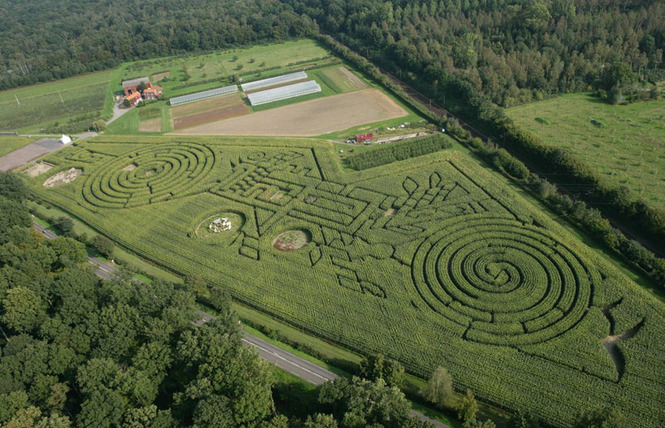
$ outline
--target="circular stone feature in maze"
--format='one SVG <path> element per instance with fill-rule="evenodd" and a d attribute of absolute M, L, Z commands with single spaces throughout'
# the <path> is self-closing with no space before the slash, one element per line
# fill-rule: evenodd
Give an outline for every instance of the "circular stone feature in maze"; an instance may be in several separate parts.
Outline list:
<path fill-rule="evenodd" d="M 245 217 L 243 214 L 235 212 L 221 212 L 207 218 L 196 226 L 195 233 L 199 238 L 212 241 L 221 240 L 225 240 L 229 237 L 233 236 L 242 228 L 245 223 Z"/>
<path fill-rule="evenodd" d="M 297 229 L 293 230 L 288 230 L 279 234 L 273 241 L 272 244 L 274 248 L 280 251 L 295 251 L 307 245 L 311 240 L 311 232 L 304 230 Z"/>
<path fill-rule="evenodd" d="M 597 273 L 587 266 L 581 258 L 544 230 L 512 220 L 482 218 L 454 224 L 432 235 L 421 244 L 414 257 L 412 267 L 414 282 L 418 292 L 429 308 L 439 314 L 450 326 L 467 340 L 496 345 L 517 345 L 538 343 L 557 337 L 571 329 L 581 321 L 590 306 Z"/>
<path fill-rule="evenodd" d="M 216 155 L 207 145 L 192 143 L 163 143 L 144 146 L 140 149 L 117 157 L 107 164 L 100 167 L 91 174 L 83 187 L 83 197 L 89 203 L 100 208 L 123 208 L 141 206 L 203 191 L 205 180 L 215 164 Z"/>
<path fill-rule="evenodd" d="M 84 172 L 80 169 L 74 168 L 70 168 L 69 170 L 60 172 L 48 178 L 43 184 L 44 187 L 50 188 L 59 186 L 70 183 L 80 176 Z"/>

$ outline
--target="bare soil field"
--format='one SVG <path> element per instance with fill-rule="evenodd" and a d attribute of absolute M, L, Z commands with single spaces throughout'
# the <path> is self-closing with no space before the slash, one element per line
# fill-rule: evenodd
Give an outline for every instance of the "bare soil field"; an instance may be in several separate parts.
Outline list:
<path fill-rule="evenodd" d="M 43 184 L 44 187 L 50 188 L 62 185 L 67 184 L 73 181 L 81 175 L 83 171 L 79 169 L 75 168 L 71 168 L 67 171 L 63 171 L 56 174 L 46 180 Z"/>
<path fill-rule="evenodd" d="M 331 69 L 325 70 L 322 73 L 329 78 L 344 92 L 351 92 L 367 88 L 367 85 L 358 77 L 345 67 L 339 67 Z"/>
<path fill-rule="evenodd" d="M 142 132 L 161 132 L 161 118 L 155 118 L 157 119 L 152 119 L 144 121 L 140 121 L 139 127 L 139 131 Z"/>
<path fill-rule="evenodd" d="M 305 231 L 299 230 L 288 230 L 278 235 L 273 241 L 273 247 L 280 251 L 294 251 L 299 249 L 305 246 L 310 240 L 309 235 Z"/>
<path fill-rule="evenodd" d="M 238 93 L 227 96 L 217 97 L 181 106 L 175 107 L 171 109 L 174 129 L 178 130 L 181 129 L 234 117 L 248 113 L 249 109 Z"/>
<path fill-rule="evenodd" d="M 364 124 L 406 116 L 407 112 L 389 97 L 378 89 L 367 89 L 360 91 L 321 98 L 259 112 L 229 119 L 221 120 L 172 133 L 178 135 L 232 135 L 275 136 L 315 136 L 332 132 L 339 131 Z"/>
<path fill-rule="evenodd" d="M 167 71 L 165 72 L 157 73 L 152 76 L 153 77 L 152 81 L 154 82 L 158 82 L 165 79 L 165 78 L 169 77 L 170 73 L 171 72 Z"/>
<path fill-rule="evenodd" d="M 55 165 L 45 162 L 39 162 L 25 169 L 23 172 L 27 175 L 32 178 L 42 174 L 52 169 Z"/>

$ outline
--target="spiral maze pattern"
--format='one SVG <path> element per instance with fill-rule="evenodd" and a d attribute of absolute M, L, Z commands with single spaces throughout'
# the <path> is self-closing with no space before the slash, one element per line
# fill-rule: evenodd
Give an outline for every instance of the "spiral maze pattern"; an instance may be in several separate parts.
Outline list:
<path fill-rule="evenodd" d="M 412 267 L 413 280 L 418 292 L 429 308 L 441 315 L 454 330 L 460 332 L 467 340 L 494 345 L 514 345 L 540 343 L 563 334 L 581 321 L 590 305 L 593 291 L 593 275 L 585 263 L 570 250 L 540 229 L 513 220 L 477 219 L 462 222 L 432 235 L 418 249 L 414 257 Z"/>
<path fill-rule="evenodd" d="M 192 193 L 211 171 L 215 162 L 215 153 L 205 145 L 190 143 L 172 144 L 156 144 L 152 146 L 144 146 L 140 149 L 116 158 L 104 167 L 98 170 L 90 176 L 83 187 L 83 197 L 88 203 L 101 208 L 124 208 L 145 205 Z"/>

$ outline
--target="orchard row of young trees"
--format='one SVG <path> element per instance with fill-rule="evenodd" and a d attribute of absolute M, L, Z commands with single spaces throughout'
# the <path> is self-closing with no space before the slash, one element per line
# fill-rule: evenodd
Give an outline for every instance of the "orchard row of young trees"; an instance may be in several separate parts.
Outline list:
<path fill-rule="evenodd" d="M 19 177 L 2 173 L 0 177 L 0 426 L 9 428 L 124 427 L 150 428 L 201 427 L 323 428 L 400 427 L 424 428 L 430 425 L 411 417 L 409 403 L 399 389 L 381 380 L 345 379 L 330 383 L 321 388 L 308 416 L 290 420 L 279 411 L 273 398 L 274 369 L 241 341 L 242 332 L 236 317 L 229 309 L 229 301 L 218 287 L 209 287 L 208 300 L 216 305 L 217 319 L 197 327 L 192 321 L 199 318 L 193 284 L 176 285 L 156 280 L 146 283 L 133 279 L 131 273 L 123 271 L 110 281 L 100 280 L 89 266 L 85 244 L 69 237 L 47 240 L 32 228 L 32 220 L 25 202 L 29 193 Z"/>

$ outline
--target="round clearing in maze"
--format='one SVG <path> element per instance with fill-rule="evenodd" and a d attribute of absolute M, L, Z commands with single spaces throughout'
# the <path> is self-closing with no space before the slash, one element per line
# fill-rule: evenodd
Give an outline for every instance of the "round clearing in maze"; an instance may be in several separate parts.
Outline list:
<path fill-rule="evenodd" d="M 215 154 L 210 148 L 202 144 L 188 143 L 165 143 L 144 146 L 140 149 L 118 157 L 95 171 L 88 179 L 83 188 L 83 196 L 86 201 L 95 206 L 105 208 L 124 208 L 145 205 L 192 193 L 207 176 L 215 163 Z"/>
<path fill-rule="evenodd" d="M 60 172 L 52 176 L 45 180 L 42 186 L 49 188 L 55 187 L 70 183 L 80 176 L 84 172 L 80 169 L 74 168 L 70 168 L 69 170 Z"/>
<path fill-rule="evenodd" d="M 309 231 L 296 229 L 297 230 L 288 230 L 279 234 L 273 241 L 272 244 L 274 248 L 280 251 L 295 251 L 307 245 L 311 240 L 311 234 Z"/>
<path fill-rule="evenodd" d="M 241 213 L 225 211 L 208 217 L 197 225 L 195 232 L 196 236 L 202 239 L 211 241 L 224 240 L 235 235 L 242 228 L 245 223 L 245 216 Z"/>
<path fill-rule="evenodd" d="M 431 309 L 439 314 L 468 340 L 495 345 L 514 345 L 538 343 L 559 336 L 574 327 L 585 315 L 591 302 L 594 274 L 579 257 L 543 230 L 513 220 L 481 218 L 460 223 L 435 233 L 421 244 L 414 257 L 412 267 L 414 283 L 421 297 Z"/>

